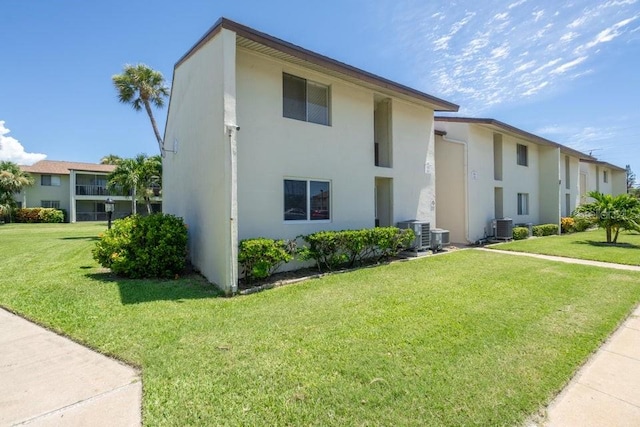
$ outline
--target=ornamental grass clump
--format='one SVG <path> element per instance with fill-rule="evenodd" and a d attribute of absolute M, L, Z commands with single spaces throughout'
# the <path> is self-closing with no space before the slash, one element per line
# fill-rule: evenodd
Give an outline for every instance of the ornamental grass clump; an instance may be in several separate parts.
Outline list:
<path fill-rule="evenodd" d="M 172 278 L 183 272 L 186 263 L 187 247 L 187 229 L 182 218 L 160 213 L 142 217 L 137 215 L 115 221 L 112 228 L 101 235 L 100 239 L 92 251 L 94 259 L 117 275 L 132 278 Z"/>

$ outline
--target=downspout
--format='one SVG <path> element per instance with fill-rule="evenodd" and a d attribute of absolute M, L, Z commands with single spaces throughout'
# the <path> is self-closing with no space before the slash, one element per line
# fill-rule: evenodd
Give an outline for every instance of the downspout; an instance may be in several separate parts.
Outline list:
<path fill-rule="evenodd" d="M 469 238 L 469 192 L 468 190 L 469 186 L 468 179 L 469 181 L 468 164 L 468 144 L 464 141 L 451 138 L 446 135 L 442 135 L 443 140 L 449 142 L 463 145 L 464 153 L 464 162 L 463 167 L 465 176 L 464 183 L 464 193 L 465 207 L 464 211 L 465 225 L 464 235 L 466 242 L 470 244 L 476 243 Z"/>
<path fill-rule="evenodd" d="M 229 140 L 229 168 L 231 177 L 230 182 L 230 189 L 231 195 L 229 216 L 230 220 L 229 225 L 230 243 L 229 245 L 231 253 L 229 258 L 230 266 L 230 275 L 231 295 L 235 295 L 238 290 L 238 278 L 237 255 L 238 248 L 237 243 L 238 239 L 237 220 L 237 133 L 240 128 L 235 125 L 226 125 L 227 132 Z"/>

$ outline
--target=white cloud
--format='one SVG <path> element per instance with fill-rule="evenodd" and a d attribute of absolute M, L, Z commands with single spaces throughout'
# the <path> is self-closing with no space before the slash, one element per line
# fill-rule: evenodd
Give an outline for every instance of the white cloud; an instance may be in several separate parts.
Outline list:
<path fill-rule="evenodd" d="M 495 104 L 509 104 L 523 98 L 559 90 L 569 83 L 597 70 L 588 64 L 599 64 L 605 44 L 624 43 L 637 43 L 640 39 L 636 28 L 640 20 L 637 4 L 640 0 L 619 0 L 556 2 L 535 2 L 524 0 L 512 0 L 506 3 L 492 2 L 478 2 L 444 6 L 442 3 L 413 0 L 397 3 L 387 11 L 392 16 L 397 47 L 405 57 L 407 67 L 423 90 L 444 96 L 452 96 L 467 108 L 481 114 Z"/>
<path fill-rule="evenodd" d="M 11 131 L 5 127 L 5 121 L 0 121 L 0 160 L 9 161 L 22 165 L 30 165 L 47 157 L 45 154 L 37 153 L 26 153 L 24 148 L 19 141 L 12 137 L 6 135 Z"/>
<path fill-rule="evenodd" d="M 587 59 L 587 56 L 582 56 L 571 61 L 567 62 L 560 66 L 554 69 L 549 73 L 553 74 L 562 74 L 574 68 L 578 65 L 583 62 Z"/>

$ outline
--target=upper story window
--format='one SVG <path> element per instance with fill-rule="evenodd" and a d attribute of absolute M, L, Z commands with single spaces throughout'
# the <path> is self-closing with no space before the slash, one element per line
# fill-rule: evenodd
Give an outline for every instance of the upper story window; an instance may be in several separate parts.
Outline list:
<path fill-rule="evenodd" d="M 61 184 L 60 176 L 54 175 L 41 175 L 41 186 L 60 186 Z"/>
<path fill-rule="evenodd" d="M 524 166 L 528 166 L 528 147 L 524 145 L 518 144 L 517 145 L 517 164 L 520 165 Z"/>
<path fill-rule="evenodd" d="M 285 73 L 283 73 L 283 116 L 289 118 L 320 124 L 325 125 L 329 125 L 329 88 L 328 86 Z"/>
<path fill-rule="evenodd" d="M 608 171 L 604 170 L 606 171 L 603 171 L 603 181 L 604 183 L 608 183 Z"/>

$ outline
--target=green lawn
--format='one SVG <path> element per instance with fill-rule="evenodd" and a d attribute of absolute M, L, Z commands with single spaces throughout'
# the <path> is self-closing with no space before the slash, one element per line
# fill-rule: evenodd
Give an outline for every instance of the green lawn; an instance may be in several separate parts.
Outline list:
<path fill-rule="evenodd" d="M 640 265 L 640 234 L 636 232 L 620 232 L 617 245 L 606 244 L 606 238 L 604 229 L 584 232 L 530 239 L 492 245 L 488 247 L 503 250 L 524 252 L 567 257 L 632 265 Z"/>
<path fill-rule="evenodd" d="M 91 258 L 90 250 L 103 225 L 24 225 L 0 225 L 0 304 L 111 355 L 143 368 L 143 418 L 146 425 L 336 425 L 495 426 L 520 424 L 552 399 L 574 372 L 640 301 L 640 273 L 615 271 L 470 250 L 325 277 L 248 296 L 227 299 L 218 297 L 211 287 L 195 276 L 172 281 L 140 281 L 117 279 L 102 271 Z"/>

